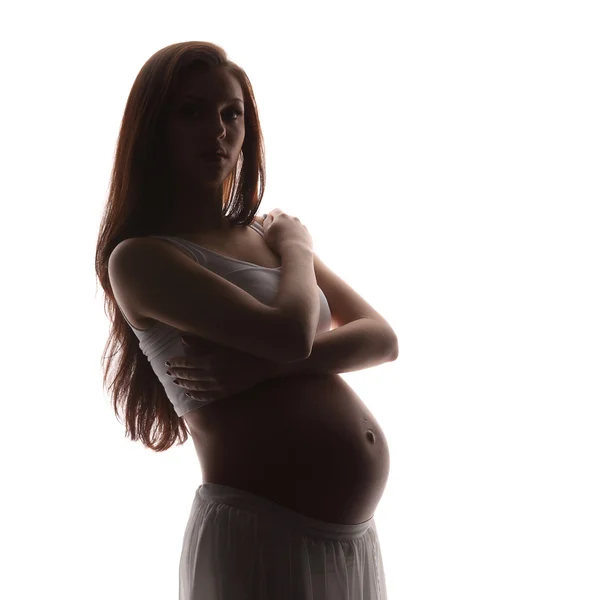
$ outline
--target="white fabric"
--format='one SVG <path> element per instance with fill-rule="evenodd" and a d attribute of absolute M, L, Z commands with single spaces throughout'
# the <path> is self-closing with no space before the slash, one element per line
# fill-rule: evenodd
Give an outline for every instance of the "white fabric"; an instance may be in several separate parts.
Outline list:
<path fill-rule="evenodd" d="M 383 562 L 374 518 L 357 525 L 330 524 L 310 518 L 261 497 L 232 487 L 205 482 L 197 489 L 184 535 L 179 570 L 179 600 L 387 600 Z"/>

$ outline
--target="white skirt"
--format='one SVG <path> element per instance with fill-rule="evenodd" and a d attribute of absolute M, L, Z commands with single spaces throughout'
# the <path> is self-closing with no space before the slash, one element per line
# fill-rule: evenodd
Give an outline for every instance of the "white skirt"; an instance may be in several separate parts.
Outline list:
<path fill-rule="evenodd" d="M 380 546 L 374 518 L 356 525 L 332 524 L 313 519 L 254 494 L 224 485 L 205 483 L 197 489 L 184 535 L 179 570 L 179 600 L 387 600 L 384 572 Z"/>

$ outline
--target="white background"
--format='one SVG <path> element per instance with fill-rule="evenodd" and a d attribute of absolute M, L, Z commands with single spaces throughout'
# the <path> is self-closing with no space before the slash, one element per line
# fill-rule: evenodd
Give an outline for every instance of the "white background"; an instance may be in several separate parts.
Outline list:
<path fill-rule="evenodd" d="M 260 215 L 277 207 L 301 218 L 313 236 L 315 252 L 389 321 L 399 338 L 400 359 L 376 368 L 342 375 L 363 399 L 385 430 L 392 457 L 387 488 L 376 513 L 390 600 L 599 599 L 600 591 L 599 305 L 600 20 L 594 2 L 379 1 L 366 3 L 323 2 L 295 5 L 254 2 L 30 3 L 2 11 L 2 235 L 3 393 L 0 597 L 8 599 L 175 600 L 182 536 L 201 473 L 192 442 L 159 454 L 126 439 L 102 386 L 100 358 L 108 332 L 103 293 L 94 272 L 94 252 L 124 105 L 138 71 L 153 52 L 178 41 L 199 40 L 217 43 L 248 73 L 256 94 L 265 138 L 268 181 Z"/>

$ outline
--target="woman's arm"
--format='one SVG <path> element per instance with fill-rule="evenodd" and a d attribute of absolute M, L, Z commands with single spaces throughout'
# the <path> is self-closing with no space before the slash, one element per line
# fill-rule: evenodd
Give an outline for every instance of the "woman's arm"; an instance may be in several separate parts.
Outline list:
<path fill-rule="evenodd" d="M 286 363 L 268 361 L 273 378 L 291 374 L 306 373 L 343 373 L 366 369 L 388 362 L 395 361 L 398 357 L 398 343 L 397 338 L 393 330 L 383 323 L 371 318 L 362 318 L 326 332 L 321 333 L 315 338 L 310 356 L 304 359 Z"/>

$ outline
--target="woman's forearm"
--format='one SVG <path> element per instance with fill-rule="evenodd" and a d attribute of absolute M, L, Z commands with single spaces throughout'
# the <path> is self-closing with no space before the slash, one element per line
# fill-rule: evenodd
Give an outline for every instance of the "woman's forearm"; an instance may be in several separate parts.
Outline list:
<path fill-rule="evenodd" d="M 314 258 L 312 250 L 309 246 L 298 242 L 283 243 L 280 252 L 282 264 L 278 292 L 274 302 L 275 307 L 279 309 L 290 324 L 291 331 L 303 341 L 303 348 L 308 352 L 314 341 L 319 320 L 320 310 L 320 297 L 314 267 Z"/>
<path fill-rule="evenodd" d="M 369 318 L 363 318 L 351 322 L 334 329 L 320 334 L 315 338 L 310 356 L 304 359 L 286 363 L 272 362 L 272 377 L 278 377 L 291 374 L 308 373 L 342 373 L 366 369 L 396 360 L 398 356 L 398 342 L 394 331 L 384 324 Z"/>

